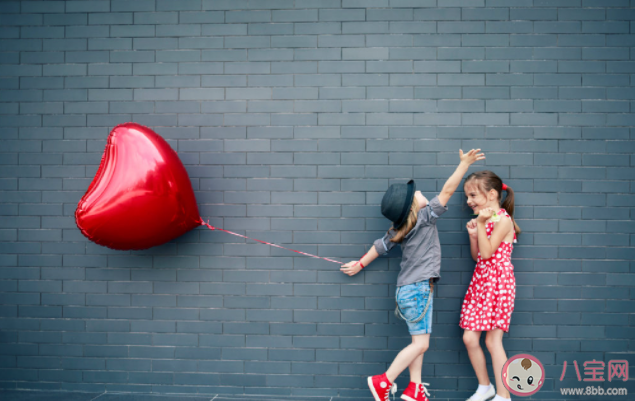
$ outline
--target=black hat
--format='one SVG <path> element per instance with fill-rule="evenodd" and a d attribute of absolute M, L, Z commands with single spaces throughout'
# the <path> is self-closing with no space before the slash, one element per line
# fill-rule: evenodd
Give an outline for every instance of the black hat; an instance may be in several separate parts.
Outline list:
<path fill-rule="evenodd" d="M 395 229 L 399 229 L 406 221 L 407 216 L 412 204 L 416 186 L 413 180 L 411 180 L 406 184 L 394 184 L 389 187 L 383 197 L 381 205 L 381 213 L 392 222 Z"/>

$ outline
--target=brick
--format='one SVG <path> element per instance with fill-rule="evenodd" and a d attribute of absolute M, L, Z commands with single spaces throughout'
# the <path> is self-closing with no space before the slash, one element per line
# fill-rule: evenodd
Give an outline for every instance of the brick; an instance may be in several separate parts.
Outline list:
<path fill-rule="evenodd" d="M 344 10 L 340 9 L 319 9 L 319 21 L 357 21 L 366 19 L 365 10 L 361 9 L 348 9 Z"/>
<path fill-rule="evenodd" d="M 234 73 L 239 74 L 266 74 L 276 71 L 272 71 L 270 63 L 266 62 L 256 62 L 242 63 L 238 62 L 236 63 L 226 63 L 226 68 L 227 68 Z"/>
<path fill-rule="evenodd" d="M 365 35 L 320 35 L 318 38 L 318 47 L 363 47 L 365 44 Z"/>
<path fill-rule="evenodd" d="M 597 62 L 589 61 L 562 61 L 558 63 L 558 67 L 559 71 L 571 73 L 571 72 L 592 73 L 602 73 L 606 71 L 609 72 L 614 72 L 609 68 L 607 69 L 604 62 L 596 61 Z"/>
<path fill-rule="evenodd" d="M 224 99 L 224 90 L 215 88 L 211 88 L 207 89 L 180 89 L 180 100 L 209 100 Z"/>
<path fill-rule="evenodd" d="M 329 48 L 307 49 L 297 49 L 297 48 L 293 50 L 295 60 L 341 60 L 341 51 L 336 48 Z M 275 64 L 278 66 L 282 66 L 284 64 Z"/>
<path fill-rule="evenodd" d="M 175 4 L 167 0 L 158 0 L 156 6 L 156 10 L 182 10 L 186 11 L 195 10 L 201 10 L 201 1 L 197 0 L 185 0 L 179 3 L 180 4 Z"/>
<path fill-rule="evenodd" d="M 366 97 L 366 89 L 363 87 L 326 87 L 319 89 L 319 95 L 320 99 L 362 99 Z"/>
<path fill-rule="evenodd" d="M 44 17 L 44 25 L 86 25 L 88 21 L 88 16 L 85 14 L 45 14 Z"/>
<path fill-rule="evenodd" d="M 387 112 L 389 107 L 388 101 L 382 100 L 346 100 L 341 103 L 342 111 L 347 112 Z"/>

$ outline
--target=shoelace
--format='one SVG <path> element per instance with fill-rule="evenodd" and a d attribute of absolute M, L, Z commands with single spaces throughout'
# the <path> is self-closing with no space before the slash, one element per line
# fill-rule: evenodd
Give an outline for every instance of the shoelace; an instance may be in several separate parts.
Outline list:
<path fill-rule="evenodd" d="M 420 391 L 425 393 L 427 397 L 430 397 L 430 395 L 425 386 L 429 386 L 431 384 L 427 383 L 422 383 L 420 384 L 421 388 L 421 391 L 418 385 L 415 388 L 415 398 L 417 397 Z"/>
<path fill-rule="evenodd" d="M 426 387 L 431 385 L 428 383 L 423 383 L 422 381 L 421 385 L 421 388 L 424 393 L 425 393 L 427 397 L 430 397 L 430 395 Z"/>
<path fill-rule="evenodd" d="M 396 383 L 394 384 L 393 384 L 391 388 L 387 391 L 386 392 L 384 399 L 385 400 L 387 401 L 389 399 L 389 395 L 392 394 L 392 399 L 394 400 L 395 393 L 397 392 L 397 387 Z"/>

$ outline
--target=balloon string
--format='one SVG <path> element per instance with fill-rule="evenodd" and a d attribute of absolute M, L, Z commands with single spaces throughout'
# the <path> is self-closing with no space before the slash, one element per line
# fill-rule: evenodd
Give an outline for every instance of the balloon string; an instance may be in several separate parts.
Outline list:
<path fill-rule="evenodd" d="M 253 238 L 233 232 L 226 230 L 221 228 L 215 227 L 204 221 L 201 221 L 201 225 L 207 226 L 211 230 L 216 230 L 225 232 L 232 235 L 251 240 L 274 247 L 278 248 L 283 249 L 314 258 L 321 259 L 337 264 L 342 265 L 342 262 L 335 260 L 299 251 L 288 248 L 275 244 Z"/>

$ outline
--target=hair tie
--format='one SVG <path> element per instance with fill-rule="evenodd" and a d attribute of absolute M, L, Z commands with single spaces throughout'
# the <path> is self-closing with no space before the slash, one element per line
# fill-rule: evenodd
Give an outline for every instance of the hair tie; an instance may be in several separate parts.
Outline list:
<path fill-rule="evenodd" d="M 507 191 L 508 187 L 507 185 L 503 183 L 502 186 L 502 190 Z"/>

